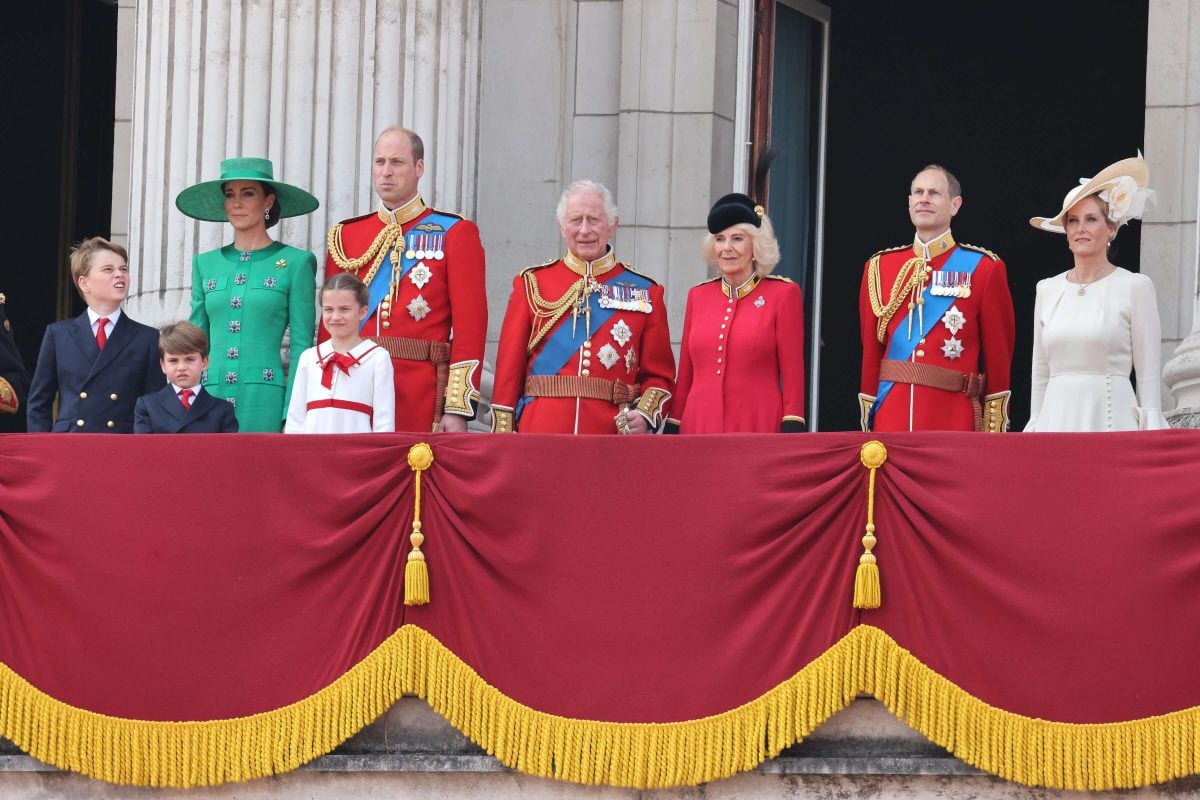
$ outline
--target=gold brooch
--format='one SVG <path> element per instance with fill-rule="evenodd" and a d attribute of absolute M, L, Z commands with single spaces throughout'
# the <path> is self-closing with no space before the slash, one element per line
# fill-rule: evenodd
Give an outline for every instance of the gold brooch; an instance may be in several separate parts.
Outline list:
<path fill-rule="evenodd" d="M 287 263 L 286 259 L 280 259 L 275 262 L 276 269 L 284 269 L 287 267 Z"/>

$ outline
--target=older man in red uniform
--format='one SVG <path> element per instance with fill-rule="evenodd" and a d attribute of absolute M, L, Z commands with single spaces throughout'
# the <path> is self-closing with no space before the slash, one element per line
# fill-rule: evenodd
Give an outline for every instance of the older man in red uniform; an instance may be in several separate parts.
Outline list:
<path fill-rule="evenodd" d="M 337 224 L 328 233 L 327 278 L 343 270 L 354 272 L 368 287 L 371 302 L 361 332 L 388 351 L 393 361 L 396 404 L 396 431 L 464 431 L 475 414 L 487 324 L 485 256 L 476 225 L 460 216 L 425 206 L 417 190 L 424 169 L 423 142 L 417 134 L 404 128 L 389 128 L 379 135 L 374 150 L 373 183 L 381 202 L 376 212 Z M 318 339 L 325 341 L 329 334 L 322 328 Z"/>
<path fill-rule="evenodd" d="M 516 276 L 501 331 L 493 396 L 493 431 L 503 432 L 594 433 L 643 433 L 661 428 L 674 385 L 675 363 L 668 332 L 663 290 L 658 283 L 617 261 L 609 242 L 619 222 L 609 190 L 593 181 L 579 181 L 565 189 L 556 215 L 568 252 L 560 259 L 523 270 Z"/>
<path fill-rule="evenodd" d="M 860 317 L 863 352 L 860 405 L 863 430 L 881 431 L 952 430 L 1005 432 L 1009 424 L 1010 371 L 1015 335 L 1014 315 L 1004 262 L 992 252 L 953 241 L 949 224 L 963 203 L 958 180 L 942 166 L 929 165 L 913 179 L 908 201 L 910 216 L 916 230 L 913 244 L 878 252 L 866 264 L 860 296 Z"/>

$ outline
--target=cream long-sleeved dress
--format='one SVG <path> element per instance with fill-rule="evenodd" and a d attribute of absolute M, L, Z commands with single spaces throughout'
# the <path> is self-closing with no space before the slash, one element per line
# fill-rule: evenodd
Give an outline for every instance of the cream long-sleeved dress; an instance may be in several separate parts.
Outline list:
<path fill-rule="evenodd" d="M 1157 429 L 1169 427 L 1161 410 L 1161 330 L 1153 283 L 1145 276 L 1118 267 L 1113 273 L 1087 286 L 1081 295 L 1078 285 L 1067 282 L 1066 272 L 1039 282 L 1036 291 L 1030 421 L 1024 430 L 1073 432 Z M 1131 370 L 1137 374 L 1136 394 L 1130 379 Z"/>

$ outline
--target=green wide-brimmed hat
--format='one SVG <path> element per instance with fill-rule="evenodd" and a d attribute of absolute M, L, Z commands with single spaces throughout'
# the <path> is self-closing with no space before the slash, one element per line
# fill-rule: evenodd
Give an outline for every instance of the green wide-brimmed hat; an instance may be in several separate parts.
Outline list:
<path fill-rule="evenodd" d="M 175 203 L 178 209 L 187 216 L 198 220 L 222 222 L 227 221 L 224 205 L 223 183 L 235 180 L 252 180 L 268 184 L 275 195 L 280 208 L 282 218 L 301 216 L 315 211 L 319 206 L 318 200 L 307 191 L 275 179 L 273 175 L 273 163 L 267 158 L 232 158 L 221 161 L 221 174 L 219 179 L 199 183 L 185 189 L 177 196 Z"/>

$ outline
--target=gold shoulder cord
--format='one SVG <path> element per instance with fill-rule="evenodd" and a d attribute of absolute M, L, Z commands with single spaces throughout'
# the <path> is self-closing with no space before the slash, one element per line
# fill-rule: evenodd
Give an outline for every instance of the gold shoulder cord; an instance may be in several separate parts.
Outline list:
<path fill-rule="evenodd" d="M 881 286 L 881 278 L 878 254 L 870 259 L 868 266 L 868 292 L 873 312 L 878 319 L 877 330 L 877 338 L 880 343 L 885 341 L 888 324 L 907 296 L 924 280 L 925 264 L 924 260 L 918 257 L 908 259 L 900 269 L 894 282 L 886 305 L 882 302 L 880 294 Z"/>
<path fill-rule="evenodd" d="M 327 236 L 327 248 L 337 267 L 347 271 L 356 272 L 370 261 L 371 267 L 363 278 L 363 283 L 369 286 L 387 253 L 398 241 L 403 242 L 403 230 L 401 225 L 389 224 L 384 227 L 364 253 L 358 258 L 348 258 L 345 254 L 341 236 L 342 224 L 338 223 L 331 228 Z"/>
<path fill-rule="evenodd" d="M 526 353 L 530 353 L 553 327 L 578 300 L 584 283 L 584 278 L 577 279 L 565 293 L 556 301 L 551 302 L 544 299 L 539 290 L 536 277 L 531 271 L 524 275 L 527 301 L 533 315 L 533 323 Z"/>

